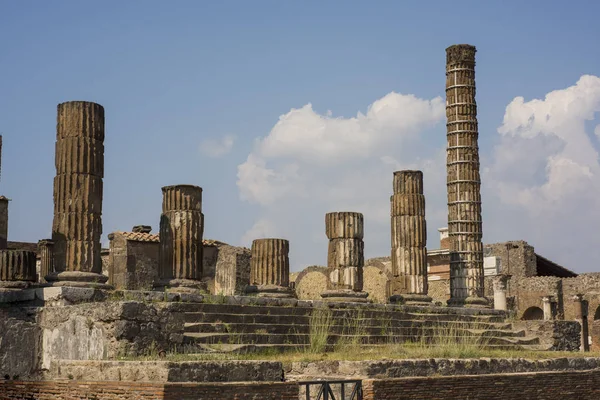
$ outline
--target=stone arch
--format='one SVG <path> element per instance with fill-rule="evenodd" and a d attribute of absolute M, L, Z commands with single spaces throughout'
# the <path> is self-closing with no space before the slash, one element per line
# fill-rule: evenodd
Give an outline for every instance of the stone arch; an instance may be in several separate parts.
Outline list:
<path fill-rule="evenodd" d="M 587 322 L 592 326 L 589 327 L 590 347 L 590 351 L 596 351 L 600 350 L 600 304 L 595 309 L 593 316 L 593 320 Z"/>
<path fill-rule="evenodd" d="M 534 306 L 533 306 L 526 309 L 521 318 L 523 320 L 542 320 L 544 319 L 544 315 L 543 311 L 540 307 Z"/>

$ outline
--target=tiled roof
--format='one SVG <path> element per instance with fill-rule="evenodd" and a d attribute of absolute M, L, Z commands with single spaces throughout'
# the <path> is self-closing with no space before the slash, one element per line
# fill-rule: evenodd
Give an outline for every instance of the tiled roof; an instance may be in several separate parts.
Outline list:
<path fill-rule="evenodd" d="M 125 239 L 132 241 L 145 242 L 159 242 L 159 234 L 145 233 L 127 232 L 119 231 L 114 234 L 119 234 L 125 237 Z M 214 246 L 225 245 L 226 243 L 215 240 L 210 239 L 206 239 L 202 241 L 204 246 Z"/>
<path fill-rule="evenodd" d="M 114 233 L 119 234 L 125 237 L 125 239 L 132 241 L 145 242 L 159 242 L 159 235 L 157 234 L 148 233 L 124 232 L 120 231 Z"/>

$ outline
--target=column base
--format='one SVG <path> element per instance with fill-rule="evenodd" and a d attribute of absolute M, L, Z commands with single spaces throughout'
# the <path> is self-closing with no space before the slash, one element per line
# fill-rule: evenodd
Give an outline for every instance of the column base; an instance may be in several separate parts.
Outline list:
<path fill-rule="evenodd" d="M 481 308 L 491 308 L 489 301 L 483 297 L 479 297 L 471 296 L 466 298 L 460 299 L 454 299 L 452 298 L 447 301 L 448 306 L 453 307 Z"/>
<path fill-rule="evenodd" d="M 208 294 L 207 283 L 203 281 L 188 279 L 165 279 L 159 281 L 155 283 L 154 288 L 158 290 L 162 290 L 172 292 L 195 293 L 199 291 L 203 294 Z"/>
<path fill-rule="evenodd" d="M 332 290 L 328 290 L 320 294 L 324 301 L 331 302 L 349 302 L 368 303 L 369 301 L 367 298 L 369 293 L 361 291 L 360 292 L 349 289 L 334 289 Z"/>
<path fill-rule="evenodd" d="M 111 285 L 106 284 L 108 277 L 97 273 L 77 271 L 64 271 L 62 272 L 55 272 L 48 275 L 45 278 L 49 285 L 57 287 L 63 286 L 93 288 L 111 290 L 115 288 Z"/>
<path fill-rule="evenodd" d="M 275 285 L 250 285 L 246 287 L 246 293 L 251 294 L 256 293 L 258 297 L 284 298 L 292 298 L 296 297 L 294 291 L 289 288 L 281 286 Z"/>
<path fill-rule="evenodd" d="M 0 291 L 6 291 L 19 290 L 26 289 L 36 284 L 34 283 L 36 282 L 24 281 L 0 281 Z"/>
<path fill-rule="evenodd" d="M 390 303 L 394 303 L 410 305 L 420 305 L 427 306 L 432 304 L 432 298 L 426 295 L 422 294 L 396 294 L 398 295 L 393 295 L 389 298 Z"/>

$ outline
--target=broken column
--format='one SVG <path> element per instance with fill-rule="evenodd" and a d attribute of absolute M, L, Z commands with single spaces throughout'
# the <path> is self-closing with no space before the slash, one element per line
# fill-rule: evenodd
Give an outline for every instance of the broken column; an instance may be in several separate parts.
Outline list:
<path fill-rule="evenodd" d="M 54 179 L 54 216 L 52 232 L 52 240 L 54 244 L 54 272 L 47 275 L 46 280 L 57 286 L 89 286 L 109 288 L 105 283 L 109 278 L 102 274 L 101 252 L 103 175 L 104 169 L 104 110 L 102 106 L 93 102 L 74 101 L 58 104 L 56 151 L 55 159 L 56 175 Z"/>
<path fill-rule="evenodd" d="M 577 294 L 572 297 L 575 307 L 575 320 L 580 323 L 581 328 L 580 335 L 580 352 L 588 352 L 589 350 L 588 334 L 589 334 L 588 324 L 586 312 L 585 302 L 582 294 Z"/>
<path fill-rule="evenodd" d="M 499 310 L 507 311 L 507 285 L 511 275 L 500 274 L 493 278 L 493 285 L 494 305 L 494 309 Z"/>
<path fill-rule="evenodd" d="M 478 140 L 477 109 L 475 97 L 475 58 L 476 48 L 470 45 L 462 44 L 447 47 L 446 80 L 447 148 L 447 184 L 448 206 L 448 224 L 450 243 L 450 273 L 451 297 L 448 303 L 455 306 L 487 306 L 488 302 L 484 295 L 484 281 L 483 258 L 482 229 Z"/>
<path fill-rule="evenodd" d="M 292 297 L 293 293 L 289 287 L 289 241 L 284 239 L 267 238 L 265 239 L 257 239 L 252 242 L 251 255 L 251 270 L 250 285 L 247 292 L 257 292 L 260 297 Z"/>
<path fill-rule="evenodd" d="M 39 281 L 43 283 L 46 282 L 45 277 L 53 272 L 54 272 L 53 261 L 54 263 L 53 254 L 53 250 L 54 242 L 49 239 L 43 239 L 38 242 L 38 250 L 40 257 L 40 266 Z"/>
<path fill-rule="evenodd" d="M 0 290 L 7 290 L 24 289 L 35 283 L 36 279 L 36 253 L 32 251 L 18 250 L 10 250 L 4 249 L 0 251 Z"/>
<path fill-rule="evenodd" d="M 432 300 L 427 295 L 427 263 L 425 205 L 425 198 L 423 194 L 423 175 L 421 171 L 414 171 L 407 170 L 394 172 L 393 189 L 393 194 L 390 199 L 391 205 L 391 273 L 392 277 L 390 302 L 405 302 L 409 304 L 429 304 Z"/>
<path fill-rule="evenodd" d="M 207 285 L 202 281 L 203 273 L 202 265 L 203 253 L 203 246 L 202 242 L 204 225 L 204 216 L 202 212 L 202 187 L 190 185 L 175 185 L 162 187 L 163 197 L 162 212 L 160 221 L 159 274 L 159 281 L 156 286 L 162 288 L 177 288 L 177 290 L 200 290 L 205 291 Z"/>
<path fill-rule="evenodd" d="M 0 196 L 0 249 L 6 249 L 8 240 L 8 211 L 9 199 L 4 196 Z"/>
<path fill-rule="evenodd" d="M 363 242 L 364 230 L 364 222 L 362 213 L 352 212 L 333 212 L 326 214 L 325 220 L 326 226 L 326 234 L 329 240 L 328 253 L 328 274 L 329 278 L 328 289 L 320 295 L 328 301 L 342 301 L 367 302 L 368 293 L 362 291 L 363 287 L 364 246 Z"/>

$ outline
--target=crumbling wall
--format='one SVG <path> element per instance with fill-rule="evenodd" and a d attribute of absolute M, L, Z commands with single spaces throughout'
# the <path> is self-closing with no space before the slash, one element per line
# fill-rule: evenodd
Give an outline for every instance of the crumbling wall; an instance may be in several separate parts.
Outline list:
<path fill-rule="evenodd" d="M 447 301 L 450 297 L 450 279 L 441 279 L 439 280 L 428 280 L 428 294 L 432 299 L 434 303 L 441 303 L 442 305 L 446 305 Z"/>
<path fill-rule="evenodd" d="M 535 336 L 539 338 L 541 347 L 546 350 L 553 351 L 578 351 L 580 346 L 580 339 L 581 325 L 575 321 L 541 321 L 537 320 L 535 321 L 522 321 L 514 322 L 513 325 L 516 329 L 522 329 L 526 330 L 527 336 Z"/>
<path fill-rule="evenodd" d="M 390 271 L 391 261 L 390 257 L 381 257 L 379 258 L 373 258 L 366 261 L 363 271 L 363 279 L 364 283 L 363 290 L 369 294 L 368 299 L 373 302 L 387 304 L 391 295 L 390 285 L 391 279 L 388 271 Z"/>
<path fill-rule="evenodd" d="M 114 233 L 112 237 L 111 244 L 109 270 L 109 284 L 113 285 L 116 289 L 127 290 L 151 290 L 155 281 L 158 279 L 159 246 L 158 242 L 127 240 L 124 236 L 119 233 Z"/>
<path fill-rule="evenodd" d="M 298 300 L 321 300 L 321 293 L 327 290 L 329 279 L 327 273 L 327 267 L 321 266 L 309 266 L 299 273 L 295 281 L 295 289 Z"/>
<path fill-rule="evenodd" d="M 214 287 L 213 294 L 228 295 L 232 295 L 243 294 L 250 281 L 250 266 L 251 252 L 248 248 L 225 245 L 218 246 L 217 260 L 215 268 Z"/>
<path fill-rule="evenodd" d="M 547 296 L 553 296 L 557 304 L 557 319 L 564 319 L 563 306 L 563 291 L 561 278 L 553 277 L 520 277 L 516 279 L 512 278 L 509 282 L 509 286 L 514 292 L 516 296 L 515 307 L 516 305 L 515 313 L 519 319 L 529 307 L 536 307 L 543 308 L 542 297 Z"/>
<path fill-rule="evenodd" d="M 39 366 L 40 360 L 39 353 L 41 332 L 36 322 L 38 313 L 36 309 L 32 309 L 17 307 L 8 307 L 4 308 L 0 308 L 0 379 L 22 379 L 35 378 Z"/>
<path fill-rule="evenodd" d="M 144 355 L 150 348 L 167 350 L 182 343 L 183 339 L 183 314 L 177 311 L 181 303 L 163 303 L 128 301 L 108 301 L 65 306 L 45 307 L 40 314 L 40 326 L 42 337 L 42 368 L 48 369 L 52 361 L 58 359 L 83 360 L 98 360 L 127 355 Z"/>
<path fill-rule="evenodd" d="M 484 256 L 494 256 L 500 258 L 500 263 L 501 273 L 511 275 L 514 277 L 532 277 L 537 275 L 537 265 L 534 247 L 521 240 L 490 244 L 484 246 Z"/>

